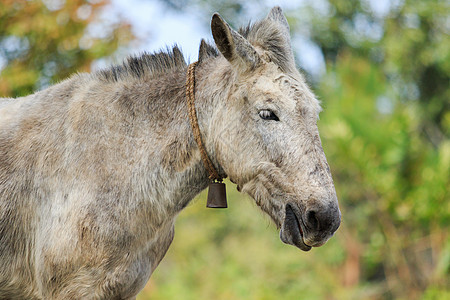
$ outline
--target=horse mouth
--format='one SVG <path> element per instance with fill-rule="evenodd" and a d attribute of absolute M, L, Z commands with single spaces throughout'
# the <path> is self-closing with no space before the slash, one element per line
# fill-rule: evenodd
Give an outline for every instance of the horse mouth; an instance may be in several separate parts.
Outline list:
<path fill-rule="evenodd" d="M 290 204 L 286 204 L 285 215 L 284 224 L 283 222 L 282 228 L 280 232 L 280 238 L 284 243 L 293 245 L 304 251 L 309 251 L 311 248 L 311 246 L 305 244 L 303 237 L 303 231 L 300 219 Z"/>

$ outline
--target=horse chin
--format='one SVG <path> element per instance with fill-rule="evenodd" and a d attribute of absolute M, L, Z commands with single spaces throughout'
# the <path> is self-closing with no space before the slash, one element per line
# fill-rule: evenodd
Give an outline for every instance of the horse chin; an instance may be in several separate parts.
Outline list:
<path fill-rule="evenodd" d="M 295 213 L 290 204 L 286 204 L 285 217 L 280 233 L 280 237 L 281 241 L 287 244 L 293 245 L 300 249 L 304 251 L 309 251 L 312 247 L 305 244 L 303 236 L 303 231 L 301 225 L 300 219 Z"/>

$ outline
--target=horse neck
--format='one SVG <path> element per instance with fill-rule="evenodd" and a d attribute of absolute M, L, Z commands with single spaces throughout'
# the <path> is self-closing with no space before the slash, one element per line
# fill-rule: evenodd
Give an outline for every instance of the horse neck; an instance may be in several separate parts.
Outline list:
<path fill-rule="evenodd" d="M 165 192 L 158 191 L 157 194 L 163 194 L 164 210 L 177 213 L 182 209 L 201 191 L 206 188 L 209 183 L 209 175 L 201 158 L 199 148 L 194 139 L 188 113 L 188 108 L 185 90 L 186 73 L 181 71 L 179 73 L 155 81 L 149 82 L 147 86 L 157 87 L 159 93 L 152 96 L 155 107 L 152 111 L 153 119 L 148 122 L 152 124 L 150 131 L 159 131 L 157 138 L 163 141 L 159 155 L 156 150 L 148 151 L 159 157 L 160 165 L 154 169 L 148 170 L 152 175 L 147 183 L 151 190 L 156 181 L 165 183 Z M 226 96 L 228 88 L 224 82 L 215 82 L 214 77 L 216 72 L 211 64 L 200 64 L 197 68 L 195 77 L 196 83 L 195 103 L 202 139 L 209 157 L 220 174 L 225 177 L 223 172 L 215 157 L 215 150 L 211 127 L 216 112 L 220 107 Z M 146 98 L 145 94 L 140 96 Z"/>
<path fill-rule="evenodd" d="M 222 57 L 207 60 L 198 66 L 196 72 L 196 85 L 195 104 L 203 143 L 207 153 L 220 176 L 224 178 L 227 177 L 217 158 L 217 139 L 220 138 L 220 132 L 217 132 L 217 128 L 221 128 L 218 124 L 223 122 L 224 114 L 226 107 L 226 103 L 233 85 L 233 81 L 234 77 L 229 63 Z"/>

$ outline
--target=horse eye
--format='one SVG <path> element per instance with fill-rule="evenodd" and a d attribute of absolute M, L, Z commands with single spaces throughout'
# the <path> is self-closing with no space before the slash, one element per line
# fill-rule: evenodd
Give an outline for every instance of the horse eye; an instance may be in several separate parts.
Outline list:
<path fill-rule="evenodd" d="M 272 120 L 279 121 L 279 119 L 275 114 L 273 111 L 266 109 L 259 111 L 259 116 L 264 120 Z"/>

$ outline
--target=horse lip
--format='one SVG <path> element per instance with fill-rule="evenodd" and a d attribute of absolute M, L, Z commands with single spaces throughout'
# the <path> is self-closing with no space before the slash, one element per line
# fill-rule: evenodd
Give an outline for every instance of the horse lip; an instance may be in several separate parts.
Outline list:
<path fill-rule="evenodd" d="M 311 248 L 311 246 L 305 244 L 304 239 L 304 233 L 300 219 L 293 208 L 292 208 L 291 204 L 286 204 L 285 213 L 285 218 L 282 229 L 280 233 L 280 238 L 284 243 L 291 244 L 295 246 L 304 251 L 309 251 Z"/>

